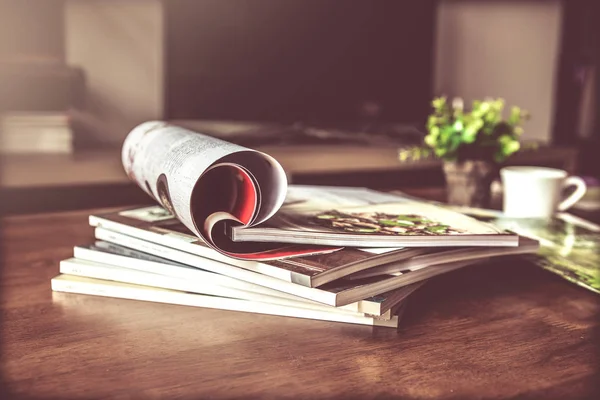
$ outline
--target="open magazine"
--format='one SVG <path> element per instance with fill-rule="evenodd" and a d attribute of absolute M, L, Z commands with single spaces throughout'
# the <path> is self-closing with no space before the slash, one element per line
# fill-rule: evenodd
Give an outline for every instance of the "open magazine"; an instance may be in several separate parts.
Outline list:
<path fill-rule="evenodd" d="M 251 260 L 268 260 L 335 252 L 346 246 L 361 247 L 399 248 L 406 246 L 432 247 L 437 246 L 519 246 L 518 236 L 499 229 L 492 225 L 434 205 L 393 197 L 366 205 L 347 204 L 334 206 L 325 198 L 315 197 L 306 192 L 288 193 L 286 175 L 280 164 L 272 156 L 159 121 L 142 123 L 132 131 L 125 140 L 122 152 L 122 159 L 127 175 L 159 203 L 209 246 L 230 257 Z"/>
<path fill-rule="evenodd" d="M 540 247 L 536 254 L 527 255 L 526 257 L 537 265 L 566 279 L 578 285 L 600 294 L 600 226 L 566 213 L 560 213 L 548 220 L 529 218 L 508 218 L 501 213 L 487 212 L 488 210 L 469 209 L 465 211 L 478 218 L 493 223 L 501 228 L 507 229 L 539 241 Z"/>

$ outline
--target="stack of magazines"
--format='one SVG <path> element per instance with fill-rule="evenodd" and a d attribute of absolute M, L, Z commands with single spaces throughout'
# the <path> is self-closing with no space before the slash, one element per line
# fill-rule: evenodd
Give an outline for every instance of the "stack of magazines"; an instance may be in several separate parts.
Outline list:
<path fill-rule="evenodd" d="M 74 257 L 60 262 L 60 275 L 52 279 L 52 289 L 57 291 L 267 314 L 397 328 L 400 315 L 409 296 L 430 278 L 494 257 L 534 253 L 538 250 L 538 242 L 452 210 L 399 195 L 378 192 L 362 188 L 288 185 L 285 172 L 279 163 L 268 155 L 163 122 L 142 123 L 129 134 L 123 145 L 122 158 L 127 175 L 157 202 L 156 206 L 131 208 L 91 215 L 89 220 L 97 241 L 86 246 L 74 247 Z"/>

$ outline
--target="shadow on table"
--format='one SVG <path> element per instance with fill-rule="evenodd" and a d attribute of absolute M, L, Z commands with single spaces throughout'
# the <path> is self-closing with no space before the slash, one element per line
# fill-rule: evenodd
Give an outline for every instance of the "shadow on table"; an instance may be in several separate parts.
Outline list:
<path fill-rule="evenodd" d="M 520 318 L 520 313 L 533 311 L 522 309 L 526 305 L 532 305 L 550 307 L 556 311 L 572 311 L 566 307 L 581 298 L 587 301 L 596 295 L 524 260 L 509 257 L 467 267 L 432 279 L 410 297 L 400 325 L 400 331 L 413 329 L 421 324 L 427 326 L 431 319 L 468 319 L 474 322 L 482 323 L 501 318 Z M 569 320 L 567 315 L 565 323 Z"/>

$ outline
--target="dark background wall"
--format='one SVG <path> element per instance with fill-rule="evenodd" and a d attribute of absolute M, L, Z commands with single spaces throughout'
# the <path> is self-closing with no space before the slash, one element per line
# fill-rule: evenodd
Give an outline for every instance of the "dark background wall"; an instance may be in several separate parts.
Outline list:
<path fill-rule="evenodd" d="M 410 123 L 423 123 L 429 110 L 429 103 L 432 90 L 433 43 L 435 24 L 435 1 L 357 0 L 352 1 L 328 0 L 169 0 L 164 3 L 166 15 L 166 81 L 167 117 L 177 119 L 191 118 L 327 122 L 354 121 L 373 111 L 383 120 Z"/>

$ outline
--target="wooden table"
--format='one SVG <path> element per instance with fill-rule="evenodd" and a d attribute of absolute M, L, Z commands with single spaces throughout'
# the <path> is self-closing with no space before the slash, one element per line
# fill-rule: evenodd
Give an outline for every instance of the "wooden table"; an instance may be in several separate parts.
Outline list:
<path fill-rule="evenodd" d="M 362 398 L 502 398 L 518 396 L 522 398 L 588 398 L 598 396 L 598 356 L 600 344 L 593 331 L 599 327 L 600 297 L 528 264 L 498 262 L 471 267 L 436 278 L 411 297 L 399 330 L 334 323 L 51 292 L 49 280 L 58 272 L 58 260 L 72 256 L 72 245 L 89 243 L 93 238 L 86 211 L 7 218 L 3 223 L 2 322 L 2 379 L 9 394 L 40 398 Z"/>

